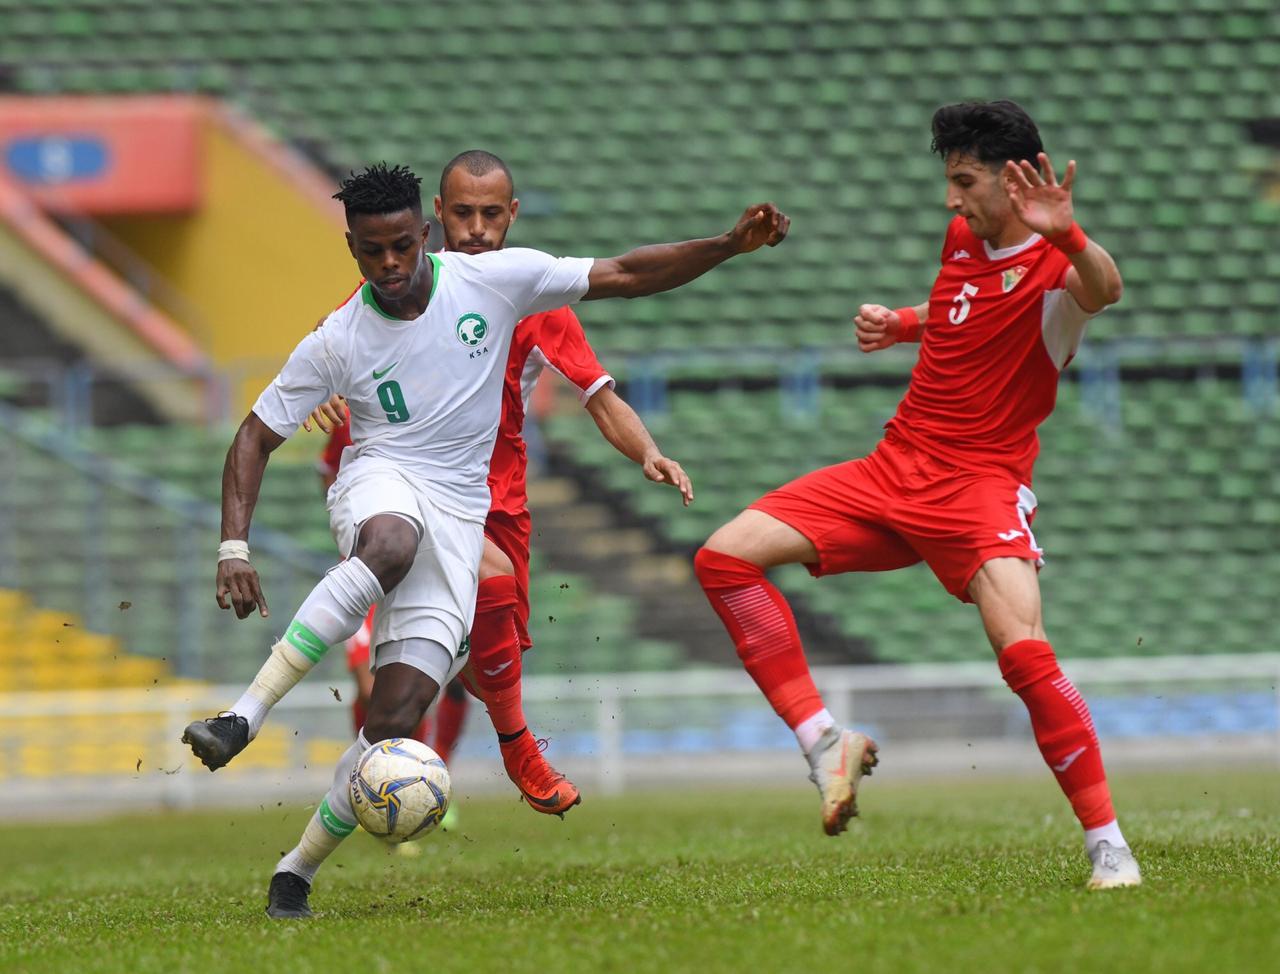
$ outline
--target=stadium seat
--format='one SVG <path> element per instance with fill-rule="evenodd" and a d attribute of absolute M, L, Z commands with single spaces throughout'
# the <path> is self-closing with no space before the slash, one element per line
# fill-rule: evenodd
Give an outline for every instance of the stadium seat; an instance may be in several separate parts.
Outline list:
<path fill-rule="evenodd" d="M 920 0 L 908 14 L 892 0 L 853 5 L 810 0 L 506 6 L 501 29 L 484 33 L 504 66 L 500 78 L 433 69 L 428 102 L 410 109 L 377 85 L 389 50 L 409 52 L 416 31 L 430 27 L 436 57 L 455 64 L 474 49 L 473 32 L 493 26 L 478 5 L 452 0 L 400 11 L 373 10 L 368 31 L 333 31 L 351 18 L 344 3 L 160 0 L 146 4 L 0 0 L 0 62 L 14 69 L 16 90 L 49 93 L 193 90 L 229 94 L 284 137 L 314 143 L 333 170 L 388 156 L 414 164 L 426 181 L 454 150 L 481 143 L 509 157 L 528 206 L 511 241 L 564 253 L 613 253 L 649 239 L 718 231 L 754 198 L 775 198 L 794 218 L 787 246 L 732 263 L 674 296 L 587 308 L 582 315 L 601 358 L 624 380 L 653 368 L 703 387 L 669 393 L 666 417 L 653 420 L 665 448 L 688 461 L 700 489 L 697 507 L 678 514 L 654 500 L 597 439 L 549 424 L 551 439 L 620 494 L 675 547 L 689 549 L 757 494 L 809 468 L 870 449 L 901 388 L 822 388 L 813 417 L 799 396 L 705 391 L 725 379 L 777 378 L 782 356 L 799 346 L 814 348 L 823 377 L 857 378 L 904 370 L 905 358 L 848 356 L 850 313 L 860 301 L 918 302 L 933 276 L 946 219 L 939 162 L 928 154 L 928 119 L 940 101 L 960 94 L 991 95 L 974 76 L 1024 79 L 1017 96 L 1042 123 L 1050 152 L 1080 159 L 1080 220 L 1122 260 L 1126 299 L 1090 327 L 1105 338 L 1273 337 L 1280 296 L 1279 204 L 1264 197 L 1275 151 L 1248 143 L 1247 122 L 1277 113 L 1275 11 L 1269 0 L 1076 3 L 1048 13 L 1028 1 L 1016 6 L 1037 19 L 1037 45 L 1019 44 L 1020 28 L 987 0 Z M 1195 576 L 1130 573 L 1147 551 L 1181 571 L 1201 559 L 1243 591 L 1262 592 L 1276 581 L 1273 559 L 1280 426 L 1249 408 L 1238 384 L 1160 381 L 1124 385 L 1117 429 L 1095 418 L 1072 385 L 1045 431 L 1037 533 L 1051 554 L 1043 578 L 1047 595 L 1074 611 L 1060 622 L 1095 653 L 1128 651 L 1114 606 L 1144 594 L 1152 600 L 1152 639 L 1174 652 L 1237 649 L 1265 643 L 1264 626 L 1245 615 L 1212 640 L 1181 597 Z M 941 622 L 961 611 L 917 568 L 903 590 L 893 575 L 821 581 L 788 575 L 788 586 L 886 659 L 979 657 L 986 651 L 966 616 L 955 634 Z M 213 502 L 227 433 L 120 429 L 93 444 L 189 496 Z M 271 463 L 257 521 L 328 557 L 331 542 L 311 462 L 316 443 L 301 436 Z M 18 572 L 41 568 L 42 596 L 53 609 L 78 610 L 87 588 L 73 527 L 61 525 L 14 544 Z M 90 511 L 95 486 L 32 454 L 4 500 L 26 514 L 49 504 Z M 120 565 L 141 536 L 158 552 L 187 542 L 145 505 L 115 495 L 106 501 L 102 552 Z M 139 599 L 128 648 L 159 658 L 166 644 L 162 611 Z M 562 616 L 626 639 L 628 607 L 605 602 L 564 606 Z M 569 626 L 539 622 L 547 667 L 577 651 Z M 139 576 L 176 599 L 172 563 L 159 558 Z M 905 596 L 916 610 L 905 622 L 893 608 Z M 249 659 L 261 638 L 236 637 Z M 1096 587 L 1095 574 L 1125 581 Z"/>
<path fill-rule="evenodd" d="M 1280 469 L 1280 439 L 1273 420 L 1255 418 L 1238 382 L 1153 380 L 1124 384 L 1124 428 L 1113 431 L 1093 417 L 1088 399 L 1074 382 L 1063 383 L 1056 412 L 1042 430 L 1042 456 L 1035 486 L 1041 505 L 1034 529 L 1049 558 L 1041 577 L 1050 632 L 1065 652 L 1075 655 L 1130 655 L 1136 652 L 1184 653 L 1245 652 L 1270 644 L 1267 593 L 1280 584 L 1280 564 L 1273 558 L 1280 505 L 1275 500 L 1274 470 Z M 576 424 L 553 418 L 545 430 L 550 439 L 628 498 L 627 505 L 659 527 L 671 545 L 691 552 L 714 529 L 761 493 L 813 467 L 863 454 L 875 445 L 883 418 L 892 413 L 900 391 L 879 387 L 823 388 L 815 415 L 790 417 L 776 391 L 675 392 L 669 398 L 669 413 L 652 424 L 666 452 L 683 460 L 698 488 L 698 504 L 688 512 L 657 503 L 641 481 L 621 475 L 606 451 L 573 433 Z M 901 572 L 811 580 L 802 568 L 778 571 L 779 585 L 801 605 L 835 618 L 846 636 L 869 642 L 883 660 L 987 659 L 990 653 L 976 619 L 941 589 L 922 565 Z M 1241 606 L 1224 621 L 1223 603 Z"/>
<path fill-rule="evenodd" d="M 1262 0 L 1239 6 L 1179 0 L 1161 6 L 1110 4 L 1105 14 L 1038 16 L 1036 45 L 1020 44 L 1022 27 L 982 0 L 944 18 L 932 2 L 906 18 L 893 3 L 870 15 L 822 2 L 632 5 L 601 3 L 562 23 L 555 7 L 507 7 L 504 30 L 486 32 L 514 86 L 443 72 L 432 76 L 433 101 L 408 116 L 375 85 L 386 46 L 365 43 L 370 31 L 340 38 L 328 25 L 346 20 L 341 5 L 264 6 L 248 0 L 209 5 L 163 0 L 141 7 L 0 0 L 0 61 L 15 66 L 19 91 L 230 91 L 285 136 L 320 140 L 335 169 L 389 154 L 429 174 L 459 147 L 485 141 L 511 157 L 521 186 L 550 198 L 546 215 L 526 214 L 517 239 L 559 252 L 612 252 L 654 236 L 712 230 L 732 218 L 747 196 L 775 196 L 795 217 L 790 257 L 767 255 L 760 267 L 783 268 L 805 247 L 815 286 L 757 289 L 759 266 L 732 266 L 699 285 L 712 307 L 729 309 L 736 294 L 754 295 L 745 312 L 720 311 L 721 320 L 753 325 L 763 343 L 790 347 L 797 299 L 814 321 L 836 330 L 853 299 L 833 300 L 851 282 L 874 281 L 890 305 L 914 300 L 930 279 L 943 224 L 939 167 L 927 154 L 929 116 L 940 100 L 965 87 L 973 71 L 1034 80 L 1020 96 L 1044 123 L 1051 150 L 1080 157 L 1084 216 L 1106 245 L 1129 258 L 1126 301 L 1107 315 L 1106 330 L 1114 335 L 1265 334 L 1264 318 L 1218 315 L 1218 287 L 1245 283 L 1247 307 L 1275 307 L 1267 234 L 1280 206 L 1260 203 L 1254 158 L 1242 123 L 1268 113 L 1277 63 L 1273 13 Z M 602 349 L 685 348 L 709 323 L 695 302 L 667 301 L 662 319 L 637 342 L 632 306 L 603 315 L 596 331 Z M 1221 268 L 1196 265 L 1196 288 L 1170 289 L 1165 268 L 1174 229 L 1198 228 L 1178 236 L 1173 250 L 1191 252 L 1214 225 L 1232 232 Z M 446 60 L 469 54 L 479 14 L 462 0 L 442 0 L 429 11 L 435 52 Z M 738 119 L 749 110 L 755 127 L 789 132 L 766 145 Z M 1215 198 L 1199 206 L 1196 173 L 1214 178 Z M 395 18 L 397 29 L 428 25 L 416 8 Z M 520 119 L 515 132 L 488 124 L 494 113 Z"/>

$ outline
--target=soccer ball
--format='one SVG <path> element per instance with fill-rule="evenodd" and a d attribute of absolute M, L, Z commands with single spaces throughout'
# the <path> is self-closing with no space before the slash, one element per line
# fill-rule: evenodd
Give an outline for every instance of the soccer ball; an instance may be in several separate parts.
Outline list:
<path fill-rule="evenodd" d="M 359 823 L 367 832 L 393 843 L 401 843 L 421 838 L 437 826 L 447 811 L 450 795 L 450 777 L 444 761 L 428 746 L 412 739 L 392 738 L 373 745 L 361 756 L 350 776 L 350 799 Z"/>

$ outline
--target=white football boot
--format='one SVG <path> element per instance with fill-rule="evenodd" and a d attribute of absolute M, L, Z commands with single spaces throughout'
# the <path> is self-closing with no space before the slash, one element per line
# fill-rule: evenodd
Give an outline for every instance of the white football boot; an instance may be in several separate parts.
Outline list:
<path fill-rule="evenodd" d="M 1142 882 L 1139 866 L 1135 857 L 1127 846 L 1115 846 L 1103 839 L 1088 853 L 1094 869 L 1086 888 L 1090 891 L 1139 886 Z"/>
<path fill-rule="evenodd" d="M 878 762 L 877 745 L 866 735 L 833 726 L 827 729 L 807 757 L 811 768 L 810 779 L 817 787 L 822 799 L 823 830 L 834 837 L 847 829 L 848 820 L 858 814 L 856 803 L 858 785 L 863 775 L 870 775 Z"/>

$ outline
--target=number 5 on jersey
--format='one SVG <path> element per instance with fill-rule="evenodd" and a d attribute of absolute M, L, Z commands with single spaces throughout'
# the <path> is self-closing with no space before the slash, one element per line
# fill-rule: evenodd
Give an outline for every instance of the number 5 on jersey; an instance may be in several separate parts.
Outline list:
<path fill-rule="evenodd" d="M 952 324 L 958 325 L 964 322 L 968 316 L 971 306 L 969 299 L 977 295 L 980 289 L 966 282 L 959 293 L 953 299 L 953 304 L 958 305 L 950 310 L 949 319 Z"/>
<path fill-rule="evenodd" d="M 377 393 L 379 401 L 386 414 L 387 422 L 394 424 L 405 423 L 410 417 L 401 388 L 396 380 L 388 380 L 377 387 Z"/>

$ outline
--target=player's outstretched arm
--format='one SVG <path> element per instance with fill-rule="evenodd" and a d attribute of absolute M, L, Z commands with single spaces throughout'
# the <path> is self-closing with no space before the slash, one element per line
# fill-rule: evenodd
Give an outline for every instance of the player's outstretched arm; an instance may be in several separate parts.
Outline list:
<path fill-rule="evenodd" d="M 1093 313 L 1120 300 L 1124 285 L 1112 256 L 1097 243 L 1089 239 L 1074 220 L 1071 192 L 1076 170 L 1075 160 L 1069 161 L 1063 180 L 1060 185 L 1047 153 L 1039 153 L 1038 158 L 1043 170 L 1043 175 L 1028 161 L 1005 163 L 1004 185 L 1014 212 L 1028 228 L 1038 233 L 1068 256 L 1072 265 L 1067 274 L 1066 287 L 1084 310 Z"/>
<path fill-rule="evenodd" d="M 264 618 L 270 614 L 257 573 L 248 560 L 247 539 L 251 520 L 270 453 L 285 440 L 272 430 L 252 411 L 242 423 L 228 451 L 224 467 L 222 489 L 222 525 L 215 599 L 221 609 L 234 608 L 237 618 L 244 619 L 256 608 Z"/>
<path fill-rule="evenodd" d="M 928 301 L 918 305 L 894 310 L 878 304 L 865 304 L 860 306 L 859 313 L 854 317 L 856 339 L 860 350 L 865 353 L 881 350 L 903 342 L 921 342 L 928 311 Z"/>
<path fill-rule="evenodd" d="M 691 481 L 678 462 L 662 455 L 646 426 L 635 411 L 609 387 L 598 390 L 585 406 L 603 435 L 619 452 L 641 466 L 646 477 L 652 481 L 672 485 L 680 491 L 685 507 L 693 501 L 693 492 Z"/>
<path fill-rule="evenodd" d="M 788 232 L 790 219 L 772 203 L 762 203 L 748 207 L 733 229 L 716 237 L 640 247 L 618 257 L 595 260 L 589 276 L 589 288 L 582 300 L 618 297 L 639 297 L 674 289 L 695 279 L 731 257 L 756 250 L 763 246 L 775 246 L 783 240 Z"/>

